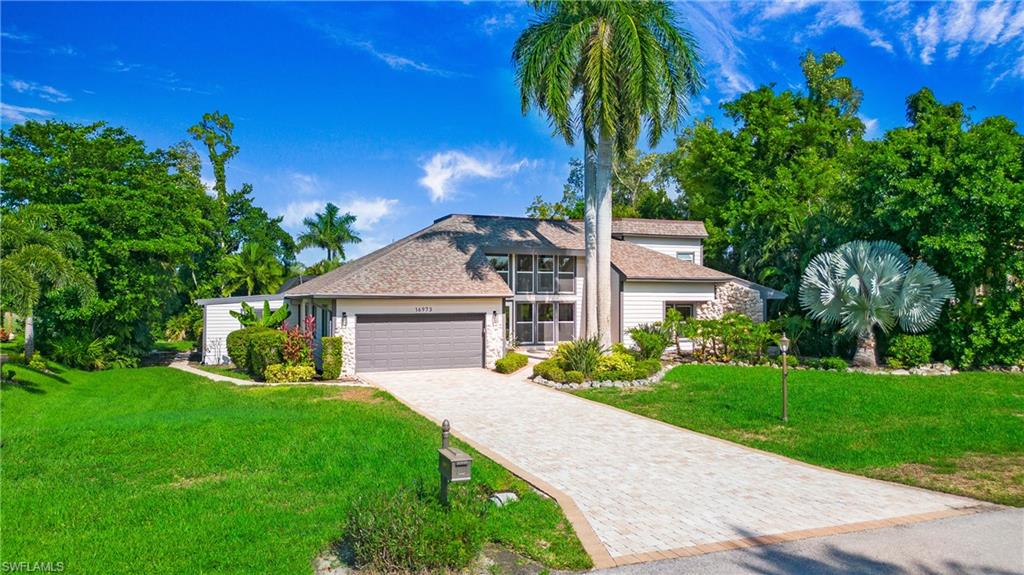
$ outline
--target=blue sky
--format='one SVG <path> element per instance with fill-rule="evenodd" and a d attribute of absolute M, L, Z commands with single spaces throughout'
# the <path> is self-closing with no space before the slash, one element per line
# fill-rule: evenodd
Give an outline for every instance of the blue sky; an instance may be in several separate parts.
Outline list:
<path fill-rule="evenodd" d="M 258 203 L 274 214 L 283 214 L 289 231 L 298 231 L 301 219 L 330 201 L 357 214 L 364 242 L 349 255 L 366 253 L 452 212 L 521 215 L 536 194 L 559 198 L 568 160 L 581 154 L 552 135 L 542 116 L 522 116 L 510 61 L 512 43 L 533 14 L 523 3 L 166 4 L 0 3 L 3 127 L 29 119 L 55 119 L 83 123 L 101 120 L 125 127 L 153 147 L 164 147 L 186 138 L 186 130 L 207 111 L 219 110 L 232 116 L 241 152 L 229 167 L 229 185 L 253 184 Z M 998 113 L 1024 123 L 1024 2 L 942 4 L 818 2 L 802 1 L 681 4 L 678 10 L 701 43 L 708 86 L 692 104 L 693 115 L 722 119 L 718 105 L 757 85 L 773 83 L 781 89 L 802 84 L 798 58 L 806 50 L 839 50 L 847 60 L 845 71 L 865 93 L 861 113 L 871 137 L 904 123 L 904 98 L 923 86 L 931 87 L 942 101 L 964 101 L 975 120 Z M 323 256 L 309 249 L 299 258 L 309 263 Z"/>

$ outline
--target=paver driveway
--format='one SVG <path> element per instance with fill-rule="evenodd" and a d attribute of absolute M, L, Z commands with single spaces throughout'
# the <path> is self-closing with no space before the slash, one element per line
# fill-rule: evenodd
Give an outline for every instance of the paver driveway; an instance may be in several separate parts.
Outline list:
<path fill-rule="evenodd" d="M 383 388 L 420 413 L 436 421 L 450 419 L 455 434 L 557 497 L 598 567 L 701 553 L 741 546 L 843 532 L 957 514 L 978 507 L 977 501 L 853 476 L 810 466 L 668 425 L 530 383 L 525 378 L 527 370 L 508 376 L 480 369 L 443 370 L 363 374 L 366 380 Z"/>

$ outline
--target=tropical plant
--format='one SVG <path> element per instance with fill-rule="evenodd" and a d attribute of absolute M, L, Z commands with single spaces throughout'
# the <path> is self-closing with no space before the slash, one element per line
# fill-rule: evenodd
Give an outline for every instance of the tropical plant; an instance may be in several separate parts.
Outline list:
<path fill-rule="evenodd" d="M 524 115 L 533 107 L 543 110 L 556 132 L 572 145 L 580 131 L 584 140 L 585 188 L 584 230 L 586 259 L 586 322 L 588 336 L 598 335 L 606 345 L 611 337 L 610 261 L 612 202 L 611 192 L 613 154 L 623 155 L 634 148 L 642 129 L 646 130 L 651 147 L 657 144 L 665 130 L 676 126 L 687 110 L 687 97 L 696 94 L 702 84 L 695 39 L 680 28 L 671 4 L 661 1 L 537 1 L 533 3 L 540 16 L 518 38 L 512 51 Z"/>
<path fill-rule="evenodd" d="M 911 368 L 926 364 L 931 361 L 932 345 L 928 337 L 923 335 L 896 334 L 888 343 L 888 348 L 886 352 L 886 358 L 889 366 L 895 368 Z"/>
<path fill-rule="evenodd" d="M 327 251 L 327 260 L 336 261 L 345 261 L 344 245 L 360 243 L 362 239 L 352 230 L 357 217 L 350 213 L 341 214 L 339 209 L 334 203 L 327 203 L 323 212 L 318 212 L 312 217 L 307 217 L 302 221 L 306 229 L 298 238 L 298 245 L 300 249 L 308 247 L 318 247 Z"/>
<path fill-rule="evenodd" d="M 24 356 L 26 362 L 30 362 L 35 351 L 34 310 L 46 293 L 64 290 L 76 292 L 80 301 L 91 300 L 95 294 L 94 282 L 88 275 L 77 268 L 72 258 L 81 250 L 81 241 L 75 234 L 55 227 L 53 219 L 44 211 L 28 207 L 16 212 L 10 212 L 3 215 L 0 227 L 0 274 L 3 278 L 3 288 L 0 292 L 0 303 L 5 310 L 13 311 L 24 318 Z"/>
<path fill-rule="evenodd" d="M 657 359 L 661 357 L 665 350 L 672 342 L 671 332 L 662 323 L 653 323 L 637 325 L 629 330 L 629 335 L 636 347 L 638 358 L 642 360 Z"/>
<path fill-rule="evenodd" d="M 599 338 L 595 336 L 591 336 L 564 343 L 559 346 L 556 354 L 556 358 L 563 369 L 567 371 L 577 371 L 582 373 L 586 376 L 592 375 L 598 368 L 599 362 L 605 350 Z"/>
<path fill-rule="evenodd" d="M 261 244 L 253 243 L 247 243 L 242 248 L 239 253 L 230 255 L 223 260 L 224 284 L 228 292 L 223 295 L 228 295 L 244 288 L 246 296 L 255 293 L 274 293 L 283 283 L 284 270 L 271 251 Z"/>
<path fill-rule="evenodd" d="M 262 313 L 258 314 L 254 308 L 246 302 L 241 302 L 241 311 L 230 310 L 229 313 L 238 320 L 243 327 L 256 327 L 277 328 L 281 326 L 287 318 L 289 314 L 289 304 L 285 303 L 276 310 L 271 310 L 269 301 L 264 301 L 263 306 Z"/>
<path fill-rule="evenodd" d="M 886 241 L 853 241 L 842 245 L 834 251 L 821 253 L 814 257 L 804 272 L 800 290 L 800 304 L 809 311 L 809 316 L 824 323 L 841 326 L 843 333 L 857 338 L 857 349 L 853 361 L 854 366 L 877 367 L 875 328 L 879 328 L 887 333 L 898 325 L 904 332 L 919 333 L 931 327 L 939 317 L 944 304 L 954 296 L 953 283 L 921 260 L 913 264 L 896 243 Z"/>

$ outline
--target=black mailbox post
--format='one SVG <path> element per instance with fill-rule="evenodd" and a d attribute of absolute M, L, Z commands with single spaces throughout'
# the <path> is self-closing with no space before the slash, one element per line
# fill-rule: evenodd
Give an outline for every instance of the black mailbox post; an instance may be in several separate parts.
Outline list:
<path fill-rule="evenodd" d="M 444 505 L 448 506 L 448 483 L 453 482 L 465 482 L 471 479 L 472 458 L 461 450 L 449 446 L 450 422 L 444 419 L 442 426 L 442 446 L 439 450 L 440 502 Z"/>

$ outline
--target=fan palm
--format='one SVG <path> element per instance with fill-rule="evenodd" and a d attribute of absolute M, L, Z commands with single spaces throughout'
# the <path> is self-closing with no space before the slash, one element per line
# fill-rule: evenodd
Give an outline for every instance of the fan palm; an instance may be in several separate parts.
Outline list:
<path fill-rule="evenodd" d="M 3 282 L 0 291 L 0 305 L 24 317 L 24 354 L 26 363 L 31 360 L 35 350 L 34 327 L 34 310 L 46 292 L 61 290 L 75 291 L 83 303 L 96 295 L 93 279 L 75 266 L 73 258 L 81 248 L 81 240 L 70 232 L 55 229 L 50 217 L 42 211 L 24 208 L 19 212 L 4 214 L 0 232 L 0 276 Z"/>
<path fill-rule="evenodd" d="M 613 153 L 621 155 L 634 148 L 642 130 L 646 129 L 650 145 L 656 145 L 667 128 L 674 128 L 687 111 L 687 99 L 702 87 L 695 38 L 680 28 L 671 4 L 661 1 L 537 1 L 532 2 L 540 15 L 518 38 L 512 52 L 524 115 L 534 106 L 544 111 L 555 131 L 571 145 L 581 132 L 585 147 L 585 202 L 584 223 L 586 279 L 586 325 L 588 336 L 599 335 L 605 343 L 609 342 L 611 322 L 610 274 L 611 224 L 611 185 Z"/>
<path fill-rule="evenodd" d="M 922 332 L 931 327 L 939 317 L 944 303 L 953 297 L 954 289 L 951 281 L 923 262 L 912 263 L 896 243 L 886 241 L 854 241 L 839 246 L 836 250 L 815 256 L 804 271 L 800 288 L 800 302 L 812 318 L 828 324 L 841 326 L 843 332 L 857 338 L 857 348 L 853 365 L 873 367 L 877 365 L 875 329 L 879 328 L 887 333 L 897 326 L 907 333 Z"/>
<path fill-rule="evenodd" d="M 270 249 L 261 244 L 251 242 L 244 245 L 239 253 L 227 256 L 223 261 L 223 271 L 226 296 L 244 287 L 248 296 L 254 293 L 271 293 L 277 290 L 283 282 L 285 271 Z"/>
<path fill-rule="evenodd" d="M 303 224 L 307 230 L 298 236 L 298 248 L 303 249 L 309 247 L 318 247 L 326 250 L 328 260 L 334 260 L 343 261 L 345 258 L 344 245 L 360 243 L 361 239 L 352 229 L 357 217 L 350 213 L 340 214 L 339 208 L 332 203 L 327 203 L 323 212 L 318 212 L 312 217 L 305 218 Z"/>

